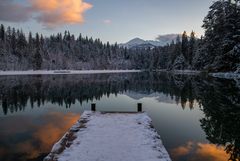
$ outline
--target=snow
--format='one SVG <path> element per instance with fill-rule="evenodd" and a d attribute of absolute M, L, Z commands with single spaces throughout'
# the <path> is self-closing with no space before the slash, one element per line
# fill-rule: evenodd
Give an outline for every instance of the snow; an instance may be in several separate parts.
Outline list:
<path fill-rule="evenodd" d="M 125 73 L 142 72 L 139 70 L 35 70 L 37 71 L 31 70 L 27 70 L 29 71 L 0 71 L 0 75 L 47 75 L 70 74 L 96 74 L 113 73 Z"/>
<path fill-rule="evenodd" d="M 219 78 L 232 79 L 237 78 L 235 79 L 240 79 L 240 73 L 235 73 L 228 72 L 224 73 L 210 73 L 211 76 Z"/>
<path fill-rule="evenodd" d="M 84 112 L 84 113 L 80 120 L 70 131 L 79 131 L 74 134 L 76 139 L 72 141 L 71 145 L 63 149 L 64 143 L 66 143 L 66 137 L 70 135 L 67 132 L 64 137 L 60 141 L 54 145 L 52 150 L 50 154 L 45 158 L 45 161 L 53 160 L 64 161 L 133 161 L 171 161 L 169 156 L 160 139 L 160 137 L 157 133 L 151 126 L 151 120 L 146 113 L 136 113 L 132 114 L 124 113 L 114 113 Z M 84 120 L 88 120 L 85 123 L 84 128 L 79 128 Z M 64 149 L 63 152 L 58 152 Z"/>
<path fill-rule="evenodd" d="M 168 71 L 173 73 L 175 74 L 179 74 L 190 75 L 194 75 L 202 73 L 200 72 L 202 71 L 190 70 L 171 70 L 173 71 Z"/>

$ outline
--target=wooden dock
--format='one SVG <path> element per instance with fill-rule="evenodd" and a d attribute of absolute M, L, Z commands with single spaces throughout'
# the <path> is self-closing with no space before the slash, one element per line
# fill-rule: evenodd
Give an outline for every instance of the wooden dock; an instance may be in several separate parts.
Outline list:
<path fill-rule="evenodd" d="M 138 113 L 120 113 L 96 112 L 96 105 L 92 105 L 92 111 L 84 112 L 79 121 L 65 134 L 61 140 L 54 145 L 51 152 L 43 161 L 169 161 L 171 160 L 161 141 L 160 137 L 152 126 L 151 121 L 147 114 L 142 112 Z M 138 110 L 143 108 L 139 103 Z"/>

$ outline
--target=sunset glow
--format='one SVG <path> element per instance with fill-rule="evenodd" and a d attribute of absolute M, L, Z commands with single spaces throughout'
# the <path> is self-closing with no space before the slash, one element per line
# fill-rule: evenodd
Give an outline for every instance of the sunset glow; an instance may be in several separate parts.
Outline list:
<path fill-rule="evenodd" d="M 46 26 L 52 28 L 50 27 L 55 27 L 59 25 L 62 25 L 66 23 L 71 24 L 79 23 L 83 23 L 84 21 L 84 17 L 83 15 L 85 11 L 93 7 L 92 6 L 92 5 L 83 1 L 84 0 L 49 0 L 47 4 L 44 0 L 34 0 L 29 2 L 32 4 L 32 9 L 38 13 L 38 16 L 35 18 L 40 22 L 41 22 Z"/>
<path fill-rule="evenodd" d="M 219 147 L 213 144 L 197 143 L 192 142 L 188 142 L 186 145 L 180 146 L 172 150 L 171 153 L 174 159 L 181 158 L 179 157 L 189 156 L 190 160 L 199 161 L 205 160 L 206 161 L 227 161 L 230 156 L 224 151 L 224 147 L 220 146 Z"/>

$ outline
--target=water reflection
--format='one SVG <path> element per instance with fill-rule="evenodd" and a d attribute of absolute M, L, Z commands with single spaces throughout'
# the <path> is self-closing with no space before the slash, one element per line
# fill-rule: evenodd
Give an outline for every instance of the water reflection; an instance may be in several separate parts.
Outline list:
<path fill-rule="evenodd" d="M 213 144 L 196 143 L 189 141 L 191 142 L 186 143 L 186 145 L 180 146 L 172 150 L 171 153 L 174 160 L 186 160 L 203 161 L 227 161 L 229 157 L 224 151 L 224 147 L 220 146 L 217 146 Z"/>
<path fill-rule="evenodd" d="M 1 120 L 0 128 L 2 132 L 0 134 L 0 152 L 1 160 L 7 161 L 16 160 L 32 160 L 30 159 L 41 160 L 43 155 L 44 156 L 51 150 L 52 146 L 58 139 L 62 137 L 66 130 L 67 130 L 80 118 L 80 114 L 68 113 L 52 112 L 47 113 L 47 114 L 39 116 L 35 119 L 38 122 L 31 122 L 34 120 L 28 116 L 17 116 L 13 118 L 6 118 L 3 120 Z"/>
<path fill-rule="evenodd" d="M 212 160 L 235 160 L 239 159 L 240 139 L 240 95 L 239 80 L 230 80 L 218 79 L 202 76 L 193 76 L 173 75 L 165 73 L 135 73 L 127 74 L 123 74 L 81 75 L 57 76 L 8 76 L 0 77 L 0 102 L 4 116 L 0 117 L 1 119 L 0 127 L 1 131 L 0 136 L 0 156 L 4 156 L 6 160 L 23 156 L 29 159 L 38 157 L 48 152 L 54 142 L 59 139 L 66 130 L 79 118 L 79 114 L 68 112 L 79 101 L 79 105 L 96 100 L 100 104 L 109 101 L 114 101 L 113 94 L 119 99 L 119 95 L 128 96 L 129 99 L 124 98 L 121 103 L 130 104 L 131 100 L 135 100 L 140 101 L 149 105 L 153 102 L 152 98 L 157 101 L 159 105 L 166 107 L 165 103 L 169 103 L 173 104 L 174 108 L 182 108 L 186 114 L 186 110 L 194 111 L 194 109 L 200 109 L 203 113 L 198 121 L 204 133 L 207 140 L 201 142 L 197 142 L 189 140 L 183 144 L 168 149 L 173 160 Z M 35 119 L 24 116 L 7 117 L 16 114 L 20 111 L 26 111 L 27 106 L 36 109 L 36 107 L 50 106 L 48 105 L 66 106 L 66 115 L 57 110 L 37 115 Z M 166 125 L 169 117 L 156 123 L 156 127 Z M 160 128 L 160 134 L 162 130 L 171 131 L 175 133 L 174 129 Z M 191 127 L 191 121 L 199 118 L 191 118 L 187 126 Z M 164 109 L 159 109 L 159 118 L 161 113 L 164 113 Z M 171 118 L 174 123 L 177 118 Z M 156 121 L 158 116 L 152 118 Z M 149 108 L 149 113 L 154 110 Z M 8 138 L 14 138 L 11 142 Z M 13 149 L 11 152 L 7 149 Z M 192 112 L 187 115 L 191 116 Z M 175 109 L 175 114 L 178 114 Z M 36 121 L 33 124 L 32 120 Z"/>

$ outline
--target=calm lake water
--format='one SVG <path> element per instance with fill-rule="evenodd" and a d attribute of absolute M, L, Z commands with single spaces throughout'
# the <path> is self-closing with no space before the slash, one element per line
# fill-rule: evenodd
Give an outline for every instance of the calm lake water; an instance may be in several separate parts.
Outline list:
<path fill-rule="evenodd" d="M 91 103 L 96 103 L 98 111 L 137 111 L 137 103 L 143 103 L 143 110 L 147 112 L 153 121 L 153 125 L 161 136 L 163 142 L 173 161 L 226 161 L 230 158 L 239 160 L 240 148 L 240 80 L 232 80 L 220 79 L 203 76 L 195 76 L 173 75 L 165 73 L 128 73 L 123 74 L 70 75 L 36 76 L 0 76 L 0 161 L 29 161 L 42 160 L 50 151 L 54 143 L 60 139 L 63 135 L 80 117 L 84 110 L 90 110 Z"/>

